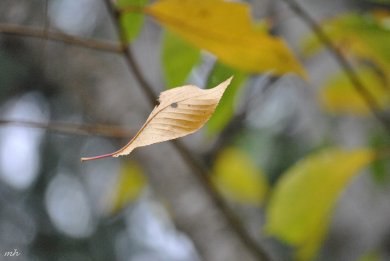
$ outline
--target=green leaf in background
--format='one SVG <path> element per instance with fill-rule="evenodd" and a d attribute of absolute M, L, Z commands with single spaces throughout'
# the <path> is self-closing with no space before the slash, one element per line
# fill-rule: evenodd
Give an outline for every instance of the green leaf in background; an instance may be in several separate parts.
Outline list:
<path fill-rule="evenodd" d="M 350 113 L 360 115 L 369 115 L 371 111 L 361 96 L 356 90 L 350 81 L 344 73 L 345 72 L 340 72 L 340 73 L 326 82 L 319 94 L 321 103 L 328 112 L 335 113 Z M 369 87 L 368 91 L 376 101 L 379 106 L 384 109 L 390 106 L 390 94 L 382 78 L 374 71 L 369 68 L 360 67 L 355 70 L 364 84 Z"/>
<path fill-rule="evenodd" d="M 375 252 L 374 253 L 370 253 L 363 256 L 358 259 L 358 261 L 380 261 L 381 259 L 379 254 Z"/>
<path fill-rule="evenodd" d="M 323 21 L 322 25 L 327 34 L 331 37 L 334 42 L 342 47 L 347 49 L 354 48 L 354 45 L 364 44 L 366 48 L 372 49 L 372 51 L 381 53 L 390 59 L 390 53 L 388 53 L 388 48 L 390 41 L 389 37 L 390 31 L 381 21 L 382 19 L 377 13 L 365 14 L 361 14 L 353 12 L 348 12 L 335 17 L 335 18 Z M 311 55 L 323 48 L 324 46 L 313 33 L 303 40 L 302 48 L 306 54 Z M 364 46 L 358 46 L 359 50 Z"/>
<path fill-rule="evenodd" d="M 242 151 L 236 148 L 227 148 L 220 153 L 217 158 L 214 165 L 212 179 L 219 192 L 225 197 L 230 200 L 242 204 L 259 206 L 263 201 L 268 190 L 268 183 L 264 175 L 260 169 L 254 165 L 254 163 L 248 155 Z"/>
<path fill-rule="evenodd" d="M 207 84 L 208 88 L 215 86 L 215 84 L 220 82 L 225 79 L 233 75 L 234 77 L 230 85 L 226 90 L 222 98 L 213 115 L 210 119 L 207 124 L 207 130 L 209 134 L 217 134 L 227 125 L 229 121 L 232 117 L 234 113 L 234 109 L 236 97 L 240 88 L 245 82 L 247 78 L 247 74 L 243 72 L 239 71 L 221 63 L 218 62 L 217 61 L 208 77 Z"/>
<path fill-rule="evenodd" d="M 389 180 L 390 168 L 390 163 L 388 159 L 389 158 L 383 158 L 379 157 L 378 159 L 373 162 L 370 166 L 370 168 L 374 181 L 378 183 L 379 184 L 387 184 L 388 178 Z M 390 146 L 390 138 L 387 132 L 380 130 L 380 131 L 372 133 L 370 138 L 369 139 L 371 148 L 377 151 L 386 151 Z"/>
<path fill-rule="evenodd" d="M 348 52 L 361 59 L 369 60 L 376 65 L 376 67 L 381 68 L 382 73 L 386 76 L 390 71 L 390 53 L 389 49 L 390 43 L 390 30 L 387 24 L 390 17 L 389 13 L 385 11 L 379 10 L 374 12 L 365 14 L 361 14 L 353 12 L 343 14 L 329 20 L 325 20 L 322 24 L 323 28 L 335 44 L 344 52 Z M 306 55 L 312 55 L 322 49 L 324 46 L 313 33 L 305 39 L 302 49 Z"/>
<path fill-rule="evenodd" d="M 174 87 L 183 85 L 187 79 L 193 67 L 199 62 L 200 58 L 200 50 L 178 37 L 174 34 L 168 31 L 165 31 L 163 36 L 162 49 L 162 65 L 163 67 L 166 85 L 168 89 Z"/>
<path fill-rule="evenodd" d="M 140 12 L 123 12 L 125 13 L 121 13 L 120 20 L 121 25 L 123 30 L 125 34 L 126 39 L 128 43 L 135 39 L 139 34 L 143 25 L 144 21 L 144 14 Z M 148 0 L 118 0 L 117 3 L 118 8 L 135 7 L 140 8 L 144 6 L 148 3 Z"/>
<path fill-rule="evenodd" d="M 359 170 L 367 165 L 374 160 L 376 154 L 372 151 L 367 149 L 360 149 L 347 151 L 339 148 L 332 148 L 310 155 L 303 159 L 284 173 L 278 182 L 271 196 L 267 210 L 267 222 L 265 227 L 266 232 L 298 248 L 296 255 L 299 260 L 308 260 L 312 258 L 318 250 L 325 236 L 330 219 L 331 213 L 337 199 L 350 180 L 357 174 Z"/>
<path fill-rule="evenodd" d="M 348 40 L 352 46 L 351 47 L 357 55 L 366 56 L 371 56 L 376 55 L 375 59 L 382 59 L 389 64 L 390 60 L 390 54 L 389 50 L 390 42 L 390 30 L 383 25 L 380 21 L 380 18 L 374 13 L 367 15 L 360 15 L 355 13 L 351 13 L 340 17 L 341 18 L 335 20 L 333 27 L 338 28 L 335 29 L 340 41 Z"/>
<path fill-rule="evenodd" d="M 377 11 L 367 14 L 360 14 L 353 12 L 340 15 L 332 19 L 326 21 L 322 24 L 326 32 L 340 49 L 356 58 L 358 62 L 366 61 L 356 69 L 357 75 L 367 88 L 382 110 L 388 108 L 390 104 L 390 95 L 389 91 L 390 85 L 390 53 L 389 49 L 390 43 L 390 30 L 383 21 L 390 18 L 389 13 L 381 11 Z M 320 94 L 321 101 L 327 111 L 334 113 L 351 113 L 361 115 L 366 115 L 370 113 L 370 110 L 361 96 L 355 89 L 348 78 L 342 73 L 331 78 L 325 85 Z M 323 46 L 313 34 L 305 42 L 304 47 L 306 54 L 310 55 L 320 50 Z M 369 61 L 370 66 L 367 66 L 367 61 Z"/>
<path fill-rule="evenodd" d="M 138 197 L 145 186 L 147 182 L 144 176 L 140 167 L 136 162 L 132 161 L 126 161 L 123 165 L 120 172 L 116 185 L 113 190 L 113 193 L 111 199 L 111 207 L 110 212 L 114 213 L 119 211 L 132 201 L 133 201 Z"/>
<path fill-rule="evenodd" d="M 382 4 L 390 4 L 390 0 L 365 0 L 368 2 Z"/>

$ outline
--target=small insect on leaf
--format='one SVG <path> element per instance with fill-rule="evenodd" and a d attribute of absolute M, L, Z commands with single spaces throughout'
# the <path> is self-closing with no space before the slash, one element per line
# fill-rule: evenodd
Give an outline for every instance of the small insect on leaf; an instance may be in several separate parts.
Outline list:
<path fill-rule="evenodd" d="M 194 132 L 202 127 L 212 115 L 227 87 L 231 83 L 232 77 L 213 88 L 204 90 L 192 85 L 188 85 L 168 90 L 161 93 L 159 97 L 160 104 L 154 108 L 145 123 L 129 143 L 122 148 L 115 152 L 103 155 L 93 157 L 81 158 L 81 161 L 94 160 L 107 157 L 116 157 L 130 154 L 136 148 L 174 139 L 185 136 Z"/>

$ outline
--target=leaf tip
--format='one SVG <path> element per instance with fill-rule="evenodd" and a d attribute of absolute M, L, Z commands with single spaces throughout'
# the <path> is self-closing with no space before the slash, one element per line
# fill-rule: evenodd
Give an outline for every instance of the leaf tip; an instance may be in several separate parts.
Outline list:
<path fill-rule="evenodd" d="M 228 82 L 226 83 L 230 84 L 234 77 L 234 75 L 232 75 L 232 76 L 228 78 L 225 82 Z"/>
<path fill-rule="evenodd" d="M 219 87 L 225 89 L 229 86 L 234 77 L 234 75 L 233 75 L 227 79 L 219 84 L 217 87 Z"/>

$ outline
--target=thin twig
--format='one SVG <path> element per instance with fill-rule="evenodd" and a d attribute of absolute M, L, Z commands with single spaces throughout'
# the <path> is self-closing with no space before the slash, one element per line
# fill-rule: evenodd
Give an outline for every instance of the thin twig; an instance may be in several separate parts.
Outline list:
<path fill-rule="evenodd" d="M 42 66 L 45 71 L 46 68 L 48 59 L 47 58 L 47 49 L 49 26 L 48 7 L 48 0 L 45 0 L 44 3 L 44 11 L 43 9 L 44 16 L 43 29 L 43 33 L 44 39 L 43 37 L 42 54 Z"/>
<path fill-rule="evenodd" d="M 226 218 L 233 231 L 235 232 L 237 236 L 253 255 L 259 260 L 270 260 L 268 255 L 255 241 L 247 232 L 237 216 L 229 207 L 212 185 L 209 178 L 209 172 L 201 162 L 195 158 L 187 147 L 183 143 L 178 140 L 173 140 L 172 142 L 175 148 L 183 158 L 188 165 L 193 171 L 194 174 L 200 182 L 214 203 L 216 205 Z M 123 53 L 130 71 L 133 73 L 139 84 L 147 97 L 150 104 L 154 106 L 158 97 L 154 92 L 152 87 L 141 72 L 138 65 L 133 56 L 130 48 L 123 48 Z M 111 16 L 123 47 L 127 45 L 126 39 L 123 31 L 120 25 L 120 13 L 113 5 L 110 0 L 104 0 L 107 9 Z"/>
<path fill-rule="evenodd" d="M 42 58 L 41 56 L 42 61 L 42 65 L 43 71 L 46 71 L 46 69 L 48 65 L 48 57 L 47 48 L 49 28 L 50 21 L 49 20 L 49 13 L 48 15 L 49 9 L 49 4 L 48 0 L 44 0 L 43 11 L 44 18 L 43 23 L 43 32 L 42 32 L 44 36 L 42 46 Z"/>
<path fill-rule="evenodd" d="M 108 137 L 113 138 L 128 138 L 132 136 L 130 132 L 121 128 L 113 126 L 102 125 L 82 124 L 82 125 L 67 123 L 55 123 L 51 122 L 49 123 L 33 122 L 35 121 L 18 120 L 0 119 L 0 127 L 3 125 L 12 125 L 33 128 L 37 128 L 59 133 L 61 134 L 80 135 L 92 135 Z"/>
<path fill-rule="evenodd" d="M 47 40 L 47 35 L 49 27 L 50 22 L 48 14 L 48 0 L 45 0 L 44 3 L 44 31 L 43 29 L 45 37 Z"/>
<path fill-rule="evenodd" d="M 365 102 L 373 114 L 377 119 L 383 126 L 390 135 L 390 121 L 381 113 L 380 106 L 372 95 L 368 90 L 367 86 L 365 86 L 355 71 L 353 67 L 349 61 L 348 61 L 326 33 L 316 21 L 312 18 L 308 12 L 306 12 L 300 4 L 294 0 L 280 0 L 288 5 L 290 9 L 296 13 L 311 29 L 315 33 L 319 39 L 328 49 L 345 73 L 357 92 L 358 92 Z"/>
<path fill-rule="evenodd" d="M 3 34 L 21 36 L 45 39 L 58 42 L 62 42 L 70 45 L 74 45 L 106 52 L 115 53 L 122 53 L 121 47 L 119 44 L 111 42 L 100 40 L 88 39 L 82 38 L 59 32 L 56 32 L 48 30 L 42 30 L 41 28 L 37 28 L 28 26 L 18 25 L 4 24 L 0 24 L 0 33 Z"/>

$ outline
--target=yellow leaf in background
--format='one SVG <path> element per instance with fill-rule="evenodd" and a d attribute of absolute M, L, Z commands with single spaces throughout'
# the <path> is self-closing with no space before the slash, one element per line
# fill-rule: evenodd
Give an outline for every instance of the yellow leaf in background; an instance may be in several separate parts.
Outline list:
<path fill-rule="evenodd" d="M 359 170 L 367 165 L 374 160 L 376 154 L 372 151 L 367 149 L 359 149 L 349 151 L 337 148 L 331 148 L 309 156 L 296 164 L 285 173 L 278 182 L 271 196 L 267 210 L 267 222 L 265 228 L 267 232 L 292 245 L 297 247 L 297 258 L 300 260 L 306 260 L 311 259 L 318 250 L 324 237 L 329 223 L 332 210 L 337 199 L 350 180 L 357 174 Z"/>
<path fill-rule="evenodd" d="M 111 198 L 111 207 L 110 212 L 117 212 L 127 205 L 129 203 L 137 198 L 140 194 L 146 184 L 146 180 L 139 165 L 135 162 L 131 161 L 132 162 L 126 161 L 122 167 Z"/>
<path fill-rule="evenodd" d="M 93 160 L 108 157 L 117 157 L 130 154 L 136 148 L 174 139 L 188 135 L 196 131 L 204 125 L 214 112 L 224 92 L 232 80 L 232 77 L 213 88 L 204 90 L 192 85 L 188 85 L 168 90 L 161 93 L 159 97 L 160 104 L 154 108 L 145 123 L 130 142 L 122 148 L 115 152 L 109 154 L 81 159 L 81 161 Z"/>
<path fill-rule="evenodd" d="M 327 82 L 320 91 L 320 99 L 321 103 L 327 111 L 334 113 L 352 113 L 362 115 L 367 115 L 371 113 L 366 103 L 361 96 L 356 90 L 344 73 L 341 73 Z M 359 68 L 356 72 L 358 73 L 359 77 L 366 86 L 370 88 L 368 90 L 383 110 L 390 105 L 390 92 L 383 79 L 375 72 L 367 68 Z"/>
<path fill-rule="evenodd" d="M 263 201 L 268 189 L 268 184 L 262 172 L 254 164 L 248 155 L 236 148 L 229 148 L 223 150 L 218 156 L 214 166 L 212 179 L 219 192 L 227 198 L 233 201 L 244 204 L 256 205 L 256 206 L 260 205 Z"/>
<path fill-rule="evenodd" d="M 145 13 L 153 17 L 164 26 L 197 47 L 204 49 L 212 53 L 216 56 L 223 62 L 231 66 L 248 72 L 259 73 L 271 70 L 278 75 L 290 72 L 294 72 L 302 76 L 306 76 L 304 70 L 281 38 L 271 36 L 264 32 L 258 30 L 251 20 L 248 4 L 235 2 L 225 2 L 221 0 L 160 0 L 149 6 L 144 9 Z"/>

